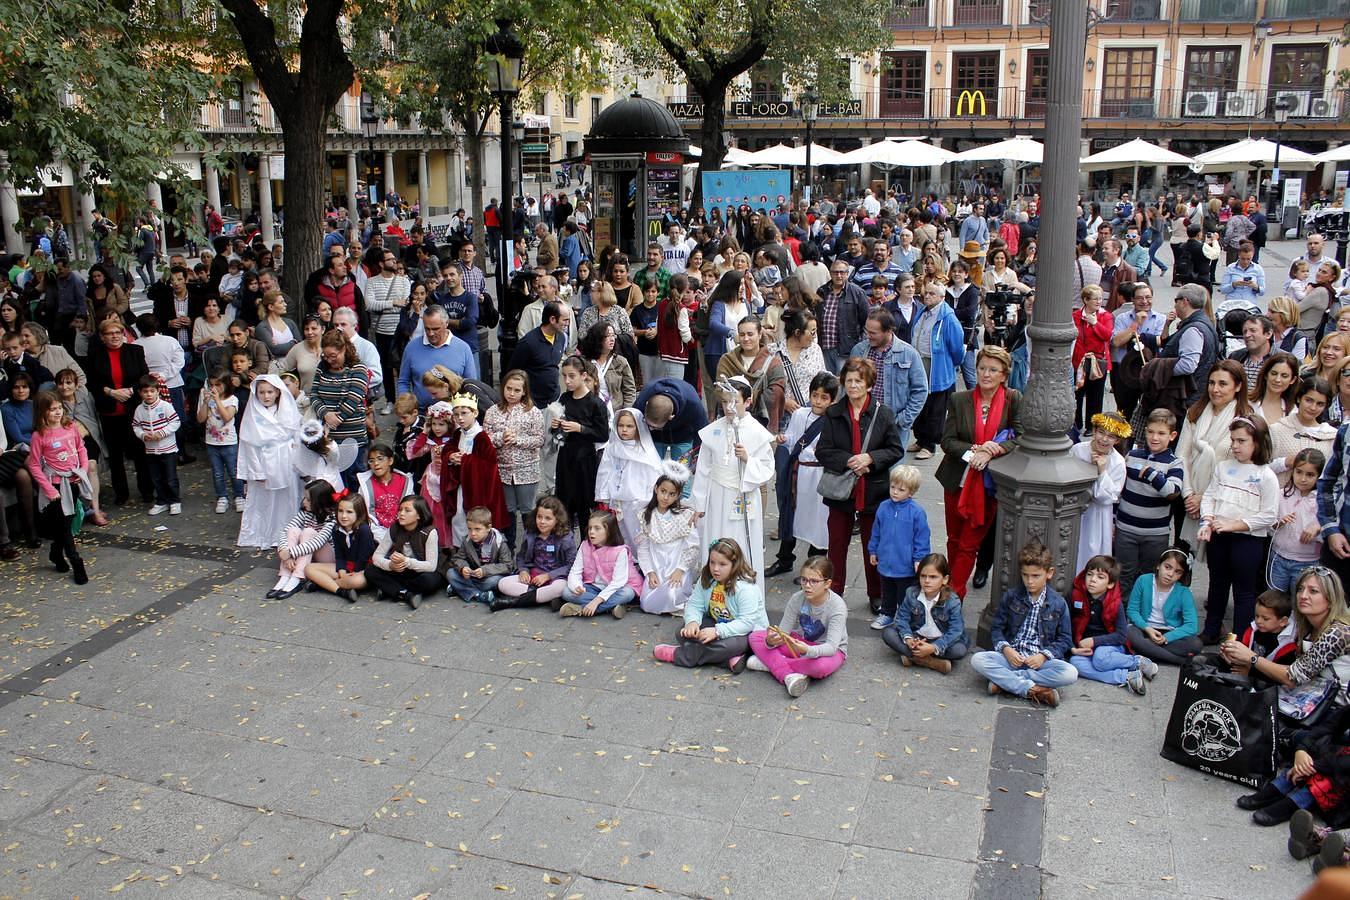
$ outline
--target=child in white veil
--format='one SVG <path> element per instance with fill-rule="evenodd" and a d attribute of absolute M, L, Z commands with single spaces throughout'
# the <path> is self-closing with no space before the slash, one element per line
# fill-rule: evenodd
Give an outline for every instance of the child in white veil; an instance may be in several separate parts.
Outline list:
<path fill-rule="evenodd" d="M 238 541 L 239 546 L 271 550 L 278 545 L 283 529 L 300 508 L 302 485 L 294 466 L 293 442 L 301 427 L 301 416 L 295 400 L 279 376 L 270 374 L 257 377 L 250 386 L 251 396 L 243 414 L 239 434 L 237 477 L 247 483 L 247 494 Z"/>
<path fill-rule="evenodd" d="M 651 499 L 654 484 L 661 474 L 661 459 L 657 453 L 643 413 L 635 407 L 620 409 L 615 416 L 613 430 L 601 458 L 596 481 L 596 499 L 605 503 L 615 512 L 623 539 L 632 552 L 636 552 L 640 513 Z"/>

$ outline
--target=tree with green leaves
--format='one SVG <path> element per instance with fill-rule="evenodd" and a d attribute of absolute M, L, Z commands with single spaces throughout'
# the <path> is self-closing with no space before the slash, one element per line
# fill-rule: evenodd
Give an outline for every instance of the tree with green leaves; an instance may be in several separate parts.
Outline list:
<path fill-rule="evenodd" d="M 21 189 L 42 190 L 44 170 L 68 164 L 82 193 L 101 195 L 104 206 L 122 205 L 133 214 L 146 208 L 147 186 L 152 181 L 173 182 L 180 196 L 191 196 L 191 183 L 171 159 L 176 150 L 201 147 L 200 108 L 212 89 L 214 79 L 177 35 L 180 23 L 155 9 L 120 0 L 105 4 L 91 0 L 69 0 L 37 7 L 19 0 L 0 0 L 0 111 L 0 146 L 8 155 L 0 161 L 0 175 Z"/>
<path fill-rule="evenodd" d="M 701 174 L 720 168 L 728 149 L 724 136 L 728 91 L 740 76 L 762 62 L 781 68 L 785 81 L 800 88 L 818 83 L 822 100 L 827 102 L 847 99 L 847 86 L 822 76 L 836 67 L 840 58 L 870 53 L 890 44 L 891 34 L 882 24 L 892 12 L 893 0 L 863 0 L 841 4 L 830 0 L 799 0 L 793 3 L 775 3 L 770 0 L 692 0 L 675 5 L 659 0 L 645 0 L 635 5 L 626 0 L 603 0 L 603 16 L 613 23 L 629 22 L 627 32 L 615 31 L 612 36 L 639 70 L 680 73 L 705 106 L 699 133 L 699 177 L 695 182 L 695 203 L 701 198 Z"/>

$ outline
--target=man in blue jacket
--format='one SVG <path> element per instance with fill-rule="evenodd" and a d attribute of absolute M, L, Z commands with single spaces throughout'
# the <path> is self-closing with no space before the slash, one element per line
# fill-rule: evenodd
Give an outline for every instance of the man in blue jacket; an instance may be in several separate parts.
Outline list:
<path fill-rule="evenodd" d="M 994 650 L 976 653 L 971 660 L 972 668 L 989 682 L 990 694 L 1007 693 L 1026 698 L 1035 703 L 1053 707 L 1059 704 L 1059 689 L 1077 681 L 1077 670 L 1067 661 L 1072 645 L 1072 631 L 1068 605 L 1049 583 L 1055 572 L 1050 551 L 1038 541 L 1032 540 L 1017 554 L 1022 583 L 1004 593 L 995 610 L 991 631 Z"/>
<path fill-rule="evenodd" d="M 878 307 L 869 312 L 865 326 L 865 337 L 852 347 L 849 356 L 870 359 L 876 370 L 877 378 L 872 388 L 872 397 L 890 408 L 894 414 L 901 438 L 902 458 L 908 445 L 913 424 L 925 405 L 929 392 L 928 379 L 919 353 L 895 333 L 894 319 L 888 310 Z"/>
<path fill-rule="evenodd" d="M 949 401 L 954 389 L 957 371 L 965 356 L 963 329 L 952 307 L 945 301 L 943 285 L 929 282 L 925 287 L 921 300 L 924 308 L 911 325 L 912 342 L 927 373 L 928 394 L 923 407 L 913 424 L 917 452 L 916 459 L 925 460 L 932 457 L 944 430 Z"/>
<path fill-rule="evenodd" d="M 679 460 L 688 455 L 698 440 L 699 431 L 709 424 L 703 402 L 693 387 L 681 379 L 660 378 L 649 382 L 637 396 L 633 407 L 643 411 L 658 457 Z"/>

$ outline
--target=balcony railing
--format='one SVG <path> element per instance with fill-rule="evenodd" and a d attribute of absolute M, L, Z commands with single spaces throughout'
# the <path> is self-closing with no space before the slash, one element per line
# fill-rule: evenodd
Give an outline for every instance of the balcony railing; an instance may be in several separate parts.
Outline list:
<path fill-rule="evenodd" d="M 1161 0 L 1116 0 L 1108 22 L 1155 22 L 1161 20 Z"/>
<path fill-rule="evenodd" d="M 891 11 L 885 19 L 884 26 L 890 29 L 906 29 L 925 28 L 929 26 L 930 14 L 930 0 L 893 0 Z"/>
<path fill-rule="evenodd" d="M 1256 0 L 1181 0 L 1179 18 L 1180 22 L 1227 22 L 1252 21 L 1256 15 Z"/>
<path fill-rule="evenodd" d="M 953 4 L 953 25 L 958 27 L 965 26 L 992 26 L 1004 24 L 1003 0 L 955 0 Z"/>
<path fill-rule="evenodd" d="M 1275 87 L 1258 90 L 1116 90 L 1086 89 L 1083 94 L 1083 118 L 1094 120 L 1133 121 L 1199 125 L 1274 121 L 1274 100 L 1283 95 L 1291 105 L 1288 122 L 1303 126 L 1350 122 L 1350 89 L 1316 90 L 1303 87 Z M 817 125 L 860 120 L 971 122 L 1017 119 L 1043 120 L 1048 100 L 1045 92 L 1006 87 L 985 91 L 944 88 L 870 91 L 854 95 L 852 102 L 838 107 L 842 112 L 828 116 L 823 110 Z M 779 121 L 800 123 L 800 114 L 795 104 L 787 102 L 788 116 L 756 116 L 752 119 L 730 118 L 729 127 L 743 121 Z M 696 119 L 683 104 L 676 108 L 678 115 L 687 121 Z"/>
<path fill-rule="evenodd" d="M 1271 19 L 1305 18 L 1310 19 L 1341 19 L 1350 18 L 1350 0 L 1267 0 L 1265 16 Z"/>

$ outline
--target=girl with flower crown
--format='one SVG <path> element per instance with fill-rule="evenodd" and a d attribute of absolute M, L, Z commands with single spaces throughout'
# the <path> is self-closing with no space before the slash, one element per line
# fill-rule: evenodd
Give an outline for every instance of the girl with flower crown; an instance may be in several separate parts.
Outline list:
<path fill-rule="evenodd" d="M 414 439 L 408 451 L 409 460 L 430 454 L 430 461 L 421 478 L 420 495 L 426 500 L 431 512 L 431 524 L 439 539 L 441 548 L 455 546 L 442 505 L 443 490 L 441 482 L 443 466 L 442 460 L 451 442 L 452 419 L 453 409 L 449 402 L 441 400 L 432 404 L 426 412 L 424 431 Z"/>
<path fill-rule="evenodd" d="M 461 547 L 468 534 L 466 514 L 469 509 L 480 506 L 489 510 L 492 516 L 492 526 L 504 531 L 510 521 L 499 471 L 498 454 L 487 432 L 477 419 L 478 401 L 474 394 L 460 393 L 450 399 L 452 429 L 441 453 L 439 482 L 441 489 L 439 501 L 443 516 L 449 524 L 452 535 L 442 538 L 442 546 Z"/>
<path fill-rule="evenodd" d="M 1118 413 L 1095 413 L 1090 420 L 1092 434 L 1089 439 L 1078 443 L 1071 448 L 1071 453 L 1079 459 L 1094 466 L 1098 474 L 1092 488 L 1089 502 L 1082 514 L 1077 557 L 1081 564 L 1098 555 L 1110 555 L 1113 543 L 1114 511 L 1125 484 L 1127 471 L 1124 459 L 1116 450 L 1116 443 L 1131 436 L 1132 430 L 1128 422 Z"/>

